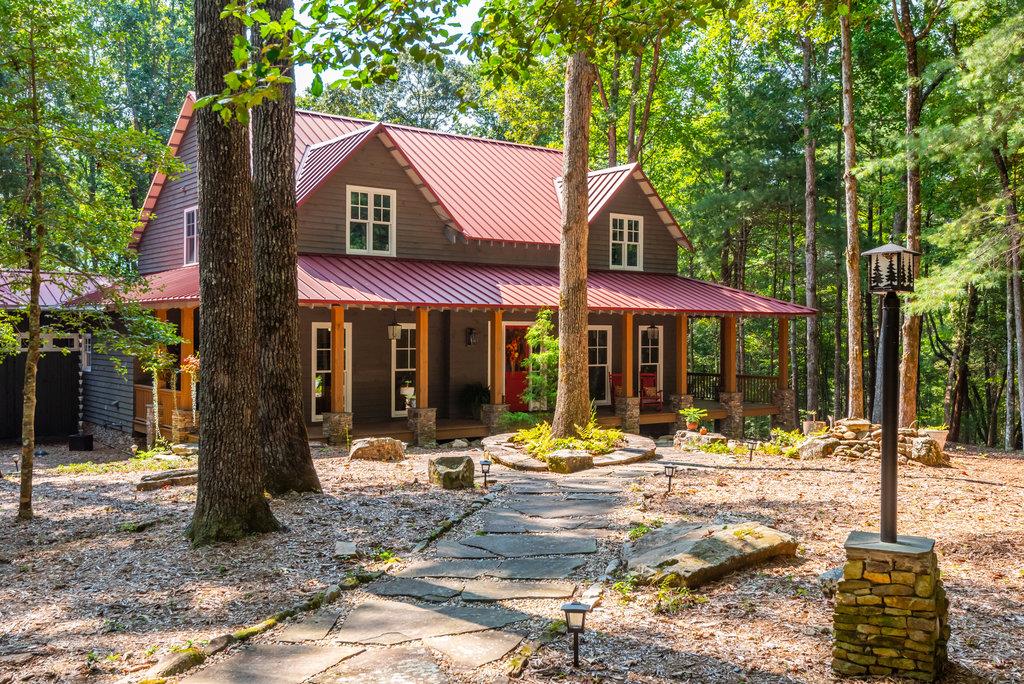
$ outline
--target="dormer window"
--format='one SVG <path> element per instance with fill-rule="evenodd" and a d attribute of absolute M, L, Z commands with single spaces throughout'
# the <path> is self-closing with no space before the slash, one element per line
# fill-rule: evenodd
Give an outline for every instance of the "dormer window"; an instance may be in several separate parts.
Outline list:
<path fill-rule="evenodd" d="M 642 270 L 643 264 L 642 242 L 643 238 L 643 216 L 612 214 L 610 218 L 610 268 L 614 269 L 637 270 Z"/>
<path fill-rule="evenodd" d="M 183 224 L 183 251 L 184 257 L 183 262 L 185 266 L 198 264 L 199 239 L 198 234 L 197 208 L 193 207 L 185 210 Z"/>
<path fill-rule="evenodd" d="M 395 256 L 395 216 L 396 194 L 394 190 L 371 188 L 355 186 L 347 186 L 347 234 L 346 241 L 348 253 L 387 256 Z"/>

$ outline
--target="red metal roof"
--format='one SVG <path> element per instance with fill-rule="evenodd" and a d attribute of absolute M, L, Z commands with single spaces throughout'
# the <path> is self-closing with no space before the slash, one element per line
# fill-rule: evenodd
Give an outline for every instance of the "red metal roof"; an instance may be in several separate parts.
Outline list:
<path fill-rule="evenodd" d="M 307 148 L 301 159 L 297 173 L 296 189 L 297 203 L 300 204 L 322 184 L 340 164 L 382 128 L 382 124 L 372 124 L 327 141 L 312 145 Z"/>
<path fill-rule="evenodd" d="M 299 302 L 303 304 L 340 304 L 371 307 L 422 306 L 441 308 L 490 308 L 523 309 L 557 308 L 559 276 L 557 268 L 527 267 L 382 258 L 317 255 L 300 255 L 298 263 Z M 815 311 L 802 306 L 711 283 L 672 275 L 619 271 L 591 271 L 588 280 L 588 302 L 590 310 L 609 311 L 638 311 L 656 313 L 686 313 L 696 315 L 735 315 L 745 317 L 783 317 L 812 315 Z M 147 304 L 199 303 L 198 267 L 192 266 L 155 274 L 149 278 L 150 290 L 133 298 Z"/>
<path fill-rule="evenodd" d="M 94 276 L 78 273 L 43 272 L 40 293 L 40 306 L 44 309 L 53 309 L 67 306 L 85 292 L 93 291 L 103 283 Z M 27 306 L 29 299 L 29 282 L 30 274 L 28 270 L 17 269 L 0 271 L 0 309 L 13 309 Z"/>

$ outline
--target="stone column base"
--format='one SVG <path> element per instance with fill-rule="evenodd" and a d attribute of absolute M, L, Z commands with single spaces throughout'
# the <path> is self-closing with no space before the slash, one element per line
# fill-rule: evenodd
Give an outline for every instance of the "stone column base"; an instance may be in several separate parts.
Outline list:
<path fill-rule="evenodd" d="M 502 429 L 501 424 L 504 414 L 508 412 L 508 404 L 485 404 L 481 406 L 481 420 L 487 428 L 489 436 L 499 433 Z"/>
<path fill-rule="evenodd" d="M 880 543 L 879 534 L 853 531 L 844 543 L 848 559 L 844 567 L 844 579 L 838 583 L 834 619 L 834 642 L 832 668 L 837 674 L 856 676 L 890 676 L 907 677 L 923 681 L 937 681 L 947 661 L 948 623 L 948 602 L 939 574 L 933 539 L 900 535 L 898 543 Z"/>
<path fill-rule="evenodd" d="M 436 445 L 436 408 L 409 408 L 407 416 L 408 427 L 413 431 L 413 442 L 416 446 L 425 447 L 431 447 Z"/>
<path fill-rule="evenodd" d="M 171 437 L 171 442 L 175 444 L 192 441 L 193 436 L 191 432 L 194 426 L 193 421 L 193 412 L 189 409 L 174 409 L 172 412 Z"/>
<path fill-rule="evenodd" d="M 744 427 L 743 412 L 743 394 L 740 392 L 721 392 L 719 396 L 720 402 L 727 412 L 727 416 L 722 420 L 721 434 L 734 439 L 742 439 Z"/>
<path fill-rule="evenodd" d="M 694 400 L 692 395 L 680 395 L 674 394 L 670 396 L 672 410 L 675 414 L 675 419 L 673 431 L 686 430 L 686 421 L 678 412 L 683 409 L 694 407 Z"/>
<path fill-rule="evenodd" d="M 323 439 L 327 443 L 334 446 L 342 446 L 348 444 L 351 440 L 352 416 L 352 412 L 328 412 L 323 414 Z"/>
<path fill-rule="evenodd" d="M 146 448 L 151 449 L 154 447 L 159 431 L 157 423 L 154 416 L 153 404 L 147 404 L 146 409 Z"/>
<path fill-rule="evenodd" d="M 778 388 L 773 391 L 773 404 L 779 408 L 779 413 L 771 416 L 771 427 L 778 428 L 788 431 L 792 431 L 797 429 L 796 416 L 796 390 L 788 388 Z"/>
<path fill-rule="evenodd" d="M 622 419 L 620 429 L 624 432 L 628 433 L 639 434 L 640 401 L 639 397 L 620 397 L 615 399 L 615 414 Z"/>

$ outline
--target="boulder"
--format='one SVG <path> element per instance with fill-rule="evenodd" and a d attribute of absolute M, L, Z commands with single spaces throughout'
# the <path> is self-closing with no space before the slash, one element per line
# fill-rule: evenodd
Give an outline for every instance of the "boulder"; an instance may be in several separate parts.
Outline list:
<path fill-rule="evenodd" d="M 728 440 L 725 436 L 718 433 L 709 432 L 705 434 L 701 434 L 697 431 L 681 430 L 676 432 L 674 439 L 674 446 L 677 448 L 688 445 L 701 446 L 711 444 L 727 444 Z"/>
<path fill-rule="evenodd" d="M 451 448 L 460 449 L 464 449 L 470 446 L 469 442 L 463 439 L 456 439 L 447 444 Z"/>
<path fill-rule="evenodd" d="M 340 540 L 335 542 L 333 557 L 337 559 L 347 559 L 355 557 L 358 553 L 354 542 L 344 540 Z"/>
<path fill-rule="evenodd" d="M 405 456 L 405 445 L 400 441 L 392 438 L 382 437 L 372 437 L 354 440 L 351 445 L 350 458 L 355 459 L 393 462 L 404 460 Z"/>
<path fill-rule="evenodd" d="M 673 523 L 648 533 L 636 541 L 626 544 L 623 551 L 627 571 L 634 574 L 638 579 L 649 583 L 694 588 L 737 570 L 777 556 L 795 556 L 798 544 L 792 536 L 755 522 L 742 521 L 734 524 L 708 525 Z"/>
<path fill-rule="evenodd" d="M 186 486 L 198 483 L 198 473 L 197 469 L 176 469 L 174 470 L 161 471 L 157 473 L 144 475 L 136 486 L 137 491 L 151 491 L 173 486 Z"/>
<path fill-rule="evenodd" d="M 799 447 L 798 453 L 801 460 L 810 460 L 830 457 L 840 444 L 839 440 L 826 436 L 823 437 L 816 437 L 805 440 Z"/>
<path fill-rule="evenodd" d="M 174 455 L 191 457 L 198 455 L 198 446 L 184 443 L 171 445 L 171 451 Z"/>
<path fill-rule="evenodd" d="M 951 465 L 949 459 L 941 449 L 938 442 L 931 437 L 926 436 L 911 438 L 910 459 L 928 466 L 947 467 Z"/>
<path fill-rule="evenodd" d="M 443 456 L 429 459 L 428 472 L 429 480 L 443 489 L 471 489 L 474 485 L 474 474 L 475 468 L 473 460 L 467 456 Z"/>
<path fill-rule="evenodd" d="M 560 449 L 549 454 L 546 458 L 549 470 L 553 472 L 566 474 L 580 471 L 592 468 L 594 464 L 594 457 L 588 452 L 584 450 L 564 449 Z"/>
<path fill-rule="evenodd" d="M 819 586 L 823 595 L 828 598 L 832 597 L 836 594 L 838 582 L 844 580 L 844 569 L 842 565 L 819 574 L 818 578 Z"/>

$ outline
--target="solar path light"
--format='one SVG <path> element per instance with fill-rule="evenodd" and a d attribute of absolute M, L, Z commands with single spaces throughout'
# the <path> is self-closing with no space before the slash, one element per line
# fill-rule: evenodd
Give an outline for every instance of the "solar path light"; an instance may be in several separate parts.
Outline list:
<path fill-rule="evenodd" d="M 573 661 L 574 667 L 579 667 L 579 635 L 585 630 L 585 617 L 591 606 L 575 601 L 562 605 L 565 617 L 567 632 L 573 635 Z"/>

